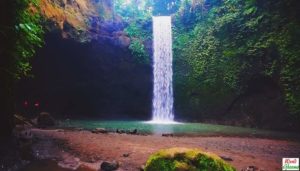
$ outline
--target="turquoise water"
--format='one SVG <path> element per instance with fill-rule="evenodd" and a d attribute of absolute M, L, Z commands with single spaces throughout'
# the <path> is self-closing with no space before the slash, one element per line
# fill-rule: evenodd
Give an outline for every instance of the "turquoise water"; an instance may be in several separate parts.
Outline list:
<path fill-rule="evenodd" d="M 103 128 L 114 132 L 118 129 L 127 130 L 127 131 L 137 129 L 139 133 L 154 134 L 172 133 L 179 135 L 217 135 L 240 136 L 262 137 L 285 138 L 299 138 L 299 136 L 295 133 L 278 132 L 265 130 L 261 130 L 252 128 L 248 128 L 231 126 L 218 125 L 214 124 L 196 123 L 191 123 L 169 124 L 152 124 L 141 121 L 108 121 L 86 120 L 70 120 L 66 121 L 61 121 L 60 124 L 61 127 L 78 128 L 88 129 Z"/>

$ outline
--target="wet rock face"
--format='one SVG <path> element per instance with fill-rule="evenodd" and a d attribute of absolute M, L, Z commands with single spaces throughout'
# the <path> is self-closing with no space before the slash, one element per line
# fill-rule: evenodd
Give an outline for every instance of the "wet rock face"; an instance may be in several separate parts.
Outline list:
<path fill-rule="evenodd" d="M 95 39 L 99 42 L 108 42 L 112 45 L 116 47 L 121 47 L 119 48 L 127 49 L 129 46 L 131 41 L 128 35 L 124 31 L 125 26 L 126 28 L 126 23 L 122 23 L 113 21 L 114 22 L 108 21 L 101 23 L 101 24 L 98 30 L 97 36 L 93 38 Z"/>
<path fill-rule="evenodd" d="M 130 44 L 131 41 L 127 34 L 123 31 L 115 31 L 117 32 L 113 32 L 113 36 L 116 40 L 115 43 L 116 41 L 116 45 L 122 48 L 128 48 Z"/>
<path fill-rule="evenodd" d="M 36 89 L 38 96 L 48 106 L 40 110 L 49 111 L 58 118 L 62 116 L 67 117 L 85 115 L 101 117 L 103 116 L 113 118 L 121 116 L 125 118 L 133 118 L 132 116 L 144 119 L 148 119 L 151 109 L 152 85 L 152 69 L 150 65 L 145 66 L 137 63 L 129 48 L 131 40 L 124 30 L 128 24 L 123 21 L 117 16 L 112 16 L 111 0 L 42 0 L 40 5 L 42 13 L 46 20 L 44 24 L 48 31 L 45 35 L 45 44 L 37 53 L 32 62 L 33 74 L 35 78 L 21 85 L 20 97 L 28 96 L 31 97 L 30 93 Z M 40 85 L 27 91 L 23 87 L 32 87 L 32 85 Z"/>
<path fill-rule="evenodd" d="M 243 94 L 234 99 L 231 104 L 226 114 L 229 121 L 230 119 L 234 120 L 233 123 L 228 123 L 233 125 L 251 127 L 257 127 L 266 129 L 289 130 L 296 130 L 298 126 L 294 125 L 294 124 L 286 115 L 288 112 L 284 102 L 282 91 L 279 86 L 277 82 L 268 77 L 260 76 L 249 79 L 251 80 L 247 83 L 248 87 Z"/>
<path fill-rule="evenodd" d="M 40 5 L 42 14 L 46 19 L 45 26 L 50 32 L 54 30 L 59 30 L 63 38 L 68 38 L 76 40 L 80 42 L 89 42 L 93 40 L 107 41 L 108 40 L 112 42 L 116 45 L 127 48 L 130 43 L 130 39 L 123 31 L 126 25 L 120 18 L 121 17 L 115 15 L 113 11 L 113 6 L 111 0 L 104 0 L 100 1 L 94 0 L 41 0 Z"/>
<path fill-rule="evenodd" d="M 36 94 L 36 97 L 41 101 L 41 106 L 40 110 L 50 112 L 55 119 L 60 117 L 71 118 L 76 116 L 95 117 L 99 117 L 107 119 L 121 118 L 126 119 L 137 119 L 146 120 L 151 117 L 152 81 L 152 69 L 150 65 L 137 64 L 129 49 L 118 43 L 118 37 L 127 36 L 122 30 L 108 35 L 104 40 L 100 39 L 85 43 L 81 43 L 77 41 L 69 39 L 63 39 L 59 33 L 49 33 L 45 35 L 45 46 L 40 49 L 33 61 L 33 72 L 34 78 L 20 82 L 18 89 L 19 110 L 23 111 L 23 101 L 22 97 L 26 97 L 33 98 L 31 94 Z"/>

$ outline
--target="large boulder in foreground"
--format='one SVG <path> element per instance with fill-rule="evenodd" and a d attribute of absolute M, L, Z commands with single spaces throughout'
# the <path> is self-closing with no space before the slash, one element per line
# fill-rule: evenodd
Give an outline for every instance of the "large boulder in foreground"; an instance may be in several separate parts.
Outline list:
<path fill-rule="evenodd" d="M 55 125 L 55 121 L 53 117 L 49 114 L 51 113 L 46 112 L 42 112 L 38 115 L 37 119 L 37 123 L 38 127 L 44 128 L 47 127 L 53 126 Z"/>
<path fill-rule="evenodd" d="M 157 170 L 166 171 L 235 171 L 235 168 L 221 159 L 221 158 L 216 155 L 210 153 L 204 152 L 198 149 L 176 148 L 172 148 L 168 149 L 163 149 L 152 155 L 151 155 L 146 164 L 144 171 L 159 171 Z"/>

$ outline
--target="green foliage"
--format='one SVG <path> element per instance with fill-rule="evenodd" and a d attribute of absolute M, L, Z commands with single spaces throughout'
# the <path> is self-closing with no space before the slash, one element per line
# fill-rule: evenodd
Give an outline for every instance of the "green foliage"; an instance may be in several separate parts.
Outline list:
<path fill-rule="evenodd" d="M 148 64 L 149 62 L 149 55 L 146 53 L 145 48 L 143 44 L 143 42 L 142 42 L 138 39 L 132 39 L 129 48 L 132 52 L 134 57 L 135 57 L 137 62 L 143 64 Z"/>
<path fill-rule="evenodd" d="M 139 19 L 137 20 L 146 19 L 154 15 L 154 16 L 161 15 L 170 15 L 176 12 L 180 6 L 181 4 L 181 0 L 142 0 L 144 1 L 138 0 L 115 0 L 114 3 L 116 13 L 124 19 L 127 20 L 132 20 Z"/>
<path fill-rule="evenodd" d="M 204 3 L 204 11 L 199 8 L 194 11 L 187 9 L 191 9 L 191 4 L 186 3 L 176 16 L 175 25 L 176 23 L 174 50 L 175 62 L 179 64 L 175 67 L 185 66 L 187 73 L 181 72 L 177 72 L 181 69 L 175 68 L 175 78 L 186 83 L 186 96 L 192 96 L 192 94 L 202 94 L 206 92 L 211 92 L 214 97 L 218 99 L 226 98 L 227 94 L 241 94 L 247 90 L 249 81 L 253 78 L 261 76 L 268 77 L 275 81 L 283 90 L 287 104 L 291 113 L 300 119 L 300 69 L 296 66 L 300 66 L 299 36 L 300 24 L 296 11 L 300 4 L 296 0 L 274 1 L 274 2 L 250 0 L 225 0 L 221 3 L 217 2 L 214 4 L 210 3 L 208 9 Z M 184 28 L 185 24 L 192 25 L 189 29 Z M 195 101 L 199 100 L 200 96 L 196 96 Z"/>
<path fill-rule="evenodd" d="M 147 52 L 145 47 L 144 44 L 147 41 L 151 40 L 152 33 L 150 32 L 152 31 L 151 22 L 150 23 L 148 18 L 147 20 L 138 20 L 130 22 L 128 26 L 125 30 L 125 31 L 129 36 L 131 38 L 131 42 L 129 48 L 131 51 L 137 62 L 138 63 L 145 64 L 149 64 L 150 62 L 150 57 L 149 52 Z"/>
<path fill-rule="evenodd" d="M 151 27 L 151 22 L 150 22 L 146 20 L 136 20 L 138 21 L 131 22 L 125 30 L 126 33 L 131 37 L 139 38 L 140 39 L 146 41 L 144 40 L 148 40 L 152 38 Z"/>
<path fill-rule="evenodd" d="M 216 106 L 220 106 L 236 97 L 246 93 L 250 83 L 257 77 L 263 77 L 274 81 L 282 90 L 285 101 L 293 117 L 300 119 L 300 71 L 298 67 L 300 63 L 300 40 L 299 2 L 295 0 L 276 0 L 271 2 L 254 0 L 195 0 L 131 1 L 119 0 L 115 2 L 116 12 L 129 24 L 125 30 L 131 39 L 130 49 L 137 62 L 149 64 L 149 53 L 145 43 L 152 40 L 151 15 L 165 15 L 173 14 L 173 34 L 174 66 L 175 106 L 185 106 L 189 113 L 195 111 L 196 118 L 201 118 L 200 114 L 209 114 Z"/>
<path fill-rule="evenodd" d="M 115 0 L 114 3 L 116 14 L 122 17 L 122 19 L 129 22 L 129 21 L 144 20 L 150 19 L 152 15 L 151 1 L 147 0 L 145 1 L 141 1 L 129 0 L 131 1 L 125 0 Z"/>
<path fill-rule="evenodd" d="M 15 76 L 18 80 L 22 76 L 28 76 L 31 69 L 30 61 L 30 57 L 32 57 L 35 53 L 36 47 L 41 47 L 43 43 L 43 39 L 42 38 L 43 34 L 43 30 L 41 24 L 41 17 L 38 10 L 38 0 L 18 0 L 16 5 L 18 8 L 17 12 L 15 30 L 16 30 L 17 38 L 15 46 L 15 50 L 12 52 L 13 54 L 16 67 Z"/>
<path fill-rule="evenodd" d="M 189 14 L 185 12 L 187 11 L 194 10 L 193 17 L 200 15 L 195 15 L 199 9 L 197 8 L 203 5 L 204 1 L 202 0 L 194 0 L 196 1 L 188 0 L 184 0 L 184 2 L 180 0 L 158 0 L 134 1 L 120 0 L 116 0 L 114 5 L 115 5 L 116 14 L 122 17 L 124 21 L 128 22 L 129 25 L 126 27 L 125 31 L 131 39 L 131 43 L 129 48 L 138 63 L 150 64 L 150 53 L 146 50 L 145 43 L 151 41 L 152 41 L 152 15 L 169 15 L 176 12 L 179 10 L 182 15 Z M 191 21 L 191 19 L 187 19 L 187 21 L 181 23 L 181 28 L 185 27 L 185 29 L 188 25 L 193 26 L 191 22 L 195 23 L 197 21 Z M 184 7 L 189 6 L 189 9 Z M 184 18 L 189 18 L 188 16 Z"/>
<path fill-rule="evenodd" d="M 153 0 L 153 5 L 152 3 L 153 9 L 153 15 L 156 16 L 170 15 L 176 12 L 180 6 L 181 2 L 181 0 Z"/>
<path fill-rule="evenodd" d="M 145 171 L 155 171 L 159 170 L 166 171 L 174 171 L 178 170 L 185 171 L 208 171 L 212 170 L 217 171 L 235 171 L 235 169 L 227 163 L 225 162 L 217 156 L 213 154 L 203 152 L 200 150 L 196 149 L 174 148 L 169 149 L 161 150 L 160 151 L 150 156 L 147 162 L 145 167 Z"/>
<path fill-rule="evenodd" d="M 122 17 L 122 19 L 128 23 L 128 25 L 125 29 L 125 31 L 129 36 L 131 40 L 130 46 L 129 47 L 136 62 L 140 64 L 149 64 L 150 62 L 150 57 L 149 52 L 146 51 L 146 47 L 144 45 L 145 41 L 147 41 L 151 40 L 151 28 L 152 12 L 151 1 L 147 0 L 148 1 L 134 1 L 120 0 L 116 0 L 115 3 L 115 8 L 116 14 Z"/>
<path fill-rule="evenodd" d="M 2 128 L 0 132 L 0 136 L 10 136 L 13 125 L 13 114 L 15 114 L 14 97 L 16 80 L 23 76 L 27 76 L 31 68 L 29 61 L 31 56 L 33 56 L 35 52 L 35 48 L 42 44 L 42 29 L 40 26 L 40 17 L 38 14 L 38 0 L 0 0 L 0 7 L 1 14 L 0 19 L 0 54 L 1 58 L 0 65 L 0 78 L 1 82 L 0 87 L 1 100 L 0 104 L 3 105 L 0 107 L 1 117 L 1 124 Z"/>
<path fill-rule="evenodd" d="M 124 21 L 128 22 L 128 25 L 125 30 L 131 39 L 130 50 L 138 63 L 150 64 L 150 53 L 147 51 L 145 45 L 144 47 L 145 42 L 152 40 L 152 15 L 169 15 L 179 10 L 185 4 L 178 0 L 162 0 L 164 1 L 158 0 L 135 1 L 119 0 L 115 0 L 115 6 L 116 14 L 122 17 Z M 193 2 L 190 0 L 185 0 L 190 4 Z M 187 24 L 186 22 L 182 24 Z"/>

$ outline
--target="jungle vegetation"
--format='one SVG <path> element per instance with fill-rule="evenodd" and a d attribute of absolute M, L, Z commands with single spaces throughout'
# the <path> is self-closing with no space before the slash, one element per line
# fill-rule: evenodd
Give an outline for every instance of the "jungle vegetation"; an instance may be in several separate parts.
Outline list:
<path fill-rule="evenodd" d="M 261 79 L 268 80 L 276 85 L 280 89 L 284 103 L 287 106 L 290 118 L 300 120 L 300 39 L 299 1 L 295 0 L 277 0 L 273 1 L 251 0 L 173 0 L 157 1 L 153 0 L 146 6 L 142 6 L 141 9 L 147 8 L 152 5 L 152 15 L 173 15 L 173 24 L 175 85 L 175 103 L 191 111 L 211 111 L 211 109 L 225 101 L 231 101 L 247 93 L 251 85 Z M 140 61 L 146 61 L 150 64 L 148 59 L 150 55 L 144 45 L 145 41 L 151 40 L 151 14 L 139 12 L 144 10 L 133 9 L 134 12 L 138 14 L 139 18 L 131 18 L 129 25 L 126 30 L 133 40 L 130 47 L 135 57 Z"/>
<path fill-rule="evenodd" d="M 178 116 L 184 113 L 194 113 L 197 119 L 209 114 L 217 106 L 224 104 L 230 107 L 238 98 L 248 93 L 252 85 L 264 80 L 271 82 L 279 88 L 284 105 L 288 108 L 288 117 L 292 120 L 300 121 L 300 34 L 300 2 L 296 0 L 276 0 L 272 1 L 254 0 L 164 0 L 134 1 L 116 0 L 114 3 L 115 13 L 121 17 L 127 24 L 125 31 L 131 38 L 131 43 L 129 47 L 136 62 L 145 65 L 151 65 L 151 48 L 148 43 L 152 41 L 152 15 L 172 15 L 173 21 L 174 78 L 175 96 L 175 105 L 178 109 Z M 1 122 L 1 132 L 5 133 L 9 132 L 14 111 L 13 92 L 15 82 L 22 77 L 30 75 L 31 66 L 30 61 L 35 52 L 36 48 L 43 45 L 43 37 L 42 18 L 39 12 L 38 0 L 2 0 L 0 4 L 0 38 L 1 44 L 0 51 L 1 61 L 0 65 L 1 95 L 1 114 L 3 118 Z M 226 113 L 225 107 L 223 112 Z"/>
<path fill-rule="evenodd" d="M 175 48 L 176 58 L 184 63 L 188 68 L 188 73 L 183 73 L 183 69 L 177 69 L 177 77 L 184 80 L 187 91 L 214 92 L 214 98 L 221 98 L 233 92 L 237 96 L 244 94 L 247 90 L 250 84 L 258 78 L 268 79 L 277 84 L 283 92 L 284 100 L 289 109 L 290 117 L 300 119 L 300 98 L 299 79 L 300 53 L 299 49 L 300 45 L 300 32 L 299 7 L 299 2 L 295 0 L 260 1 L 260 0 L 226 0 L 207 3 L 203 2 L 194 6 L 186 2 L 176 15 L 176 29 Z M 187 78 L 185 74 L 190 75 Z"/>

